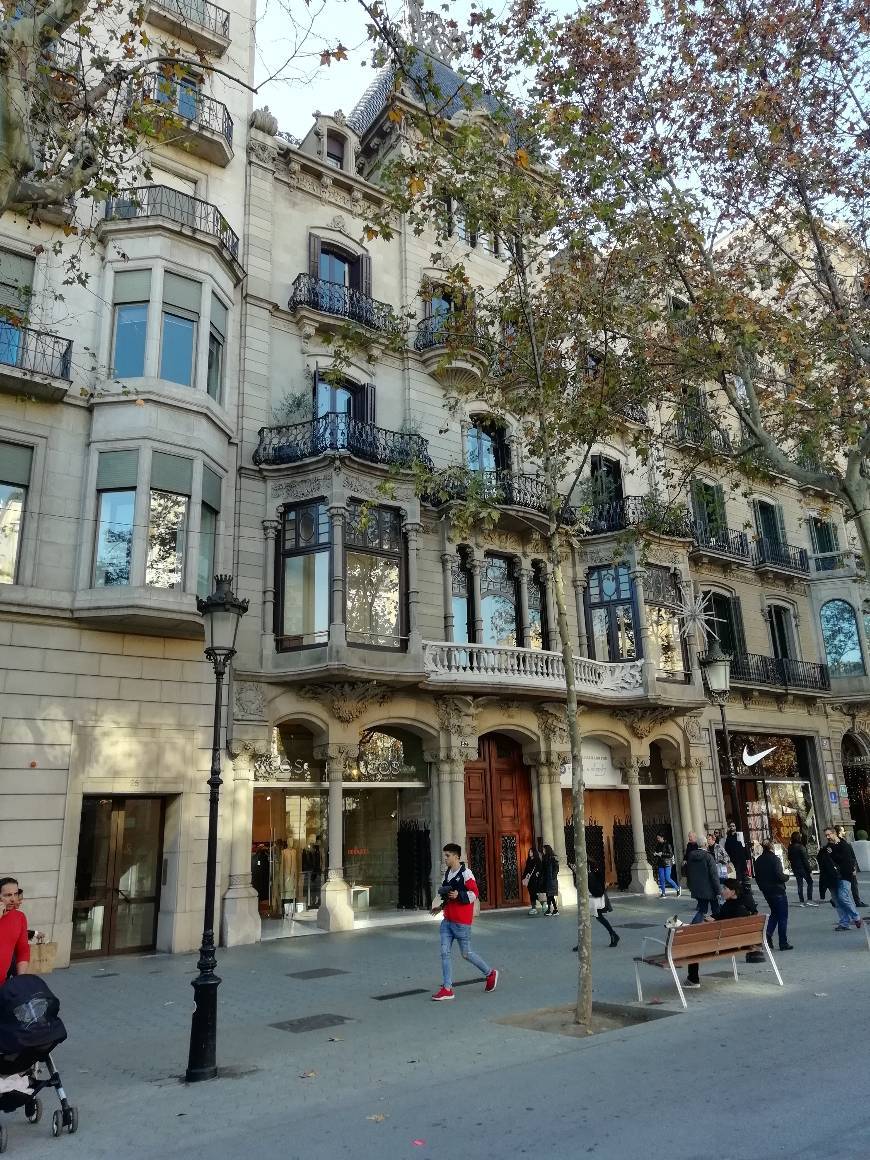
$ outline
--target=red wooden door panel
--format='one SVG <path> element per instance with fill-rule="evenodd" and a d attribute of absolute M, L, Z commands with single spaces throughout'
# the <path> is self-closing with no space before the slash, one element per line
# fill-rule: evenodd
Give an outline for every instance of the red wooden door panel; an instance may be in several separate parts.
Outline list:
<path fill-rule="evenodd" d="M 520 906 L 523 902 L 521 873 L 526 851 L 532 843 L 532 818 L 530 781 L 527 769 L 523 766 L 520 747 L 507 738 L 496 735 L 480 739 L 479 759 L 466 764 L 465 775 L 466 826 L 469 864 L 480 887 L 482 908 Z"/>

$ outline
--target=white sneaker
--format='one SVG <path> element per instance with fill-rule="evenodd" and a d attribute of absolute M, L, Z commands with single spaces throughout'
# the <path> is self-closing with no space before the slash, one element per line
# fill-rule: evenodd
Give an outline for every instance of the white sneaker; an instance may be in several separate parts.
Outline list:
<path fill-rule="evenodd" d="M 529 915 L 537 915 L 538 911 L 537 908 L 530 908 L 528 912 Z"/>
<path fill-rule="evenodd" d="M 809 907 L 816 907 L 820 906 L 818 901 L 809 900 L 806 905 Z"/>

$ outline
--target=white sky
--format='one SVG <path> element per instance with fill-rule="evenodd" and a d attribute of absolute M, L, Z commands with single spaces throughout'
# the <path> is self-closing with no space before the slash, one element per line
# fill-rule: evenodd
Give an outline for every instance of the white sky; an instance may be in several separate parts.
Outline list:
<path fill-rule="evenodd" d="M 264 85 L 255 98 L 255 108 L 267 105 L 278 119 L 280 128 L 301 138 L 307 133 L 315 110 L 331 113 L 338 109 L 350 112 L 376 73 L 369 64 L 372 50 L 366 31 L 367 18 L 357 0 L 310 0 L 310 6 L 302 0 L 259 0 L 260 16 L 257 29 L 256 83 L 260 84 L 270 75 L 278 73 L 280 77 Z M 340 40 L 348 51 L 348 60 L 322 67 L 319 63 L 321 49 L 334 46 Z M 471 0 L 453 0 L 442 7 L 464 28 L 472 7 Z M 397 19 L 403 10 L 402 0 L 386 0 L 388 11 Z M 576 0 L 552 0 L 553 7 L 565 11 L 576 7 Z M 426 0 L 427 11 L 439 11 L 439 0 Z M 504 7 L 504 0 L 490 0 L 496 13 Z M 294 28 L 292 16 L 299 27 Z"/>

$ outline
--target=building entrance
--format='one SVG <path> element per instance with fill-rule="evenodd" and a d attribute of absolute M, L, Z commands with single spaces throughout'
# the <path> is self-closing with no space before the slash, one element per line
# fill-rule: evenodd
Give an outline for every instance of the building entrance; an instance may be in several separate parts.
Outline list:
<path fill-rule="evenodd" d="M 521 747 L 507 737 L 495 734 L 480 739 L 477 760 L 465 764 L 465 797 L 468 864 L 479 886 L 481 909 L 524 905 L 521 875 L 528 849 L 533 845 L 531 789 L 529 770 L 523 765 Z"/>
<path fill-rule="evenodd" d="M 157 797 L 85 797 L 83 801 L 76 872 L 71 956 L 78 957 L 147 951 L 155 947 L 160 894 L 164 807 L 164 799 Z"/>

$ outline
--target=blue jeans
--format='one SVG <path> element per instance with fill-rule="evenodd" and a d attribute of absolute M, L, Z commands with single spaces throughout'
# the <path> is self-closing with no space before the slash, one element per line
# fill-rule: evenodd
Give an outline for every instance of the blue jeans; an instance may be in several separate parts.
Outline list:
<path fill-rule="evenodd" d="M 841 879 L 837 885 L 835 898 L 839 919 L 839 926 L 848 927 L 860 917 L 852 902 L 851 889 L 851 884 L 849 880 Z"/>
<path fill-rule="evenodd" d="M 787 932 L 788 910 L 787 899 L 784 894 L 765 898 L 770 908 L 770 914 L 766 929 L 766 936 L 769 943 L 774 930 L 778 930 L 778 939 L 780 950 L 788 943 Z"/>
<path fill-rule="evenodd" d="M 669 885 L 676 890 L 680 889 L 678 883 L 674 881 L 671 871 L 671 867 L 658 866 L 657 871 L 658 884 L 661 893 L 664 894 L 666 890 L 666 885 Z"/>
<path fill-rule="evenodd" d="M 442 971 L 442 981 L 445 988 L 452 988 L 452 972 L 451 957 L 452 945 L 454 940 L 459 943 L 461 955 L 486 976 L 492 972 L 490 968 L 470 947 L 470 941 L 471 925 L 454 923 L 445 919 L 441 921 L 440 936 Z"/>

